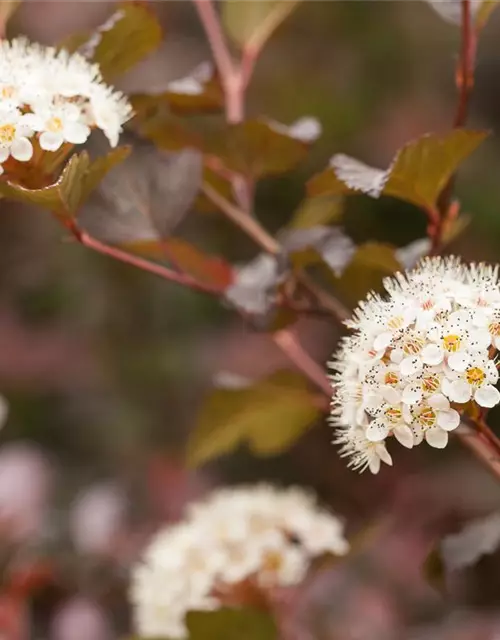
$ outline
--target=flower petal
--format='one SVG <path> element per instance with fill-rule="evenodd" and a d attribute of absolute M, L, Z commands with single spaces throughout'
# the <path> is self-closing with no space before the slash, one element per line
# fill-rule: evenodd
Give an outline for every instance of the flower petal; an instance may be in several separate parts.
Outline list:
<path fill-rule="evenodd" d="M 464 403 L 469 401 L 472 395 L 470 385 L 466 382 L 461 380 L 457 380 L 450 383 L 447 394 L 449 399 L 452 401 L 460 403 Z M 443 388 L 444 391 L 444 385 Z"/>
<path fill-rule="evenodd" d="M 379 442 L 383 440 L 388 436 L 389 430 L 387 425 L 380 421 L 374 420 L 370 424 L 366 430 L 366 437 L 369 441 L 374 442 Z"/>
<path fill-rule="evenodd" d="M 489 408 L 496 406 L 500 401 L 500 392 L 493 386 L 488 384 L 483 386 L 476 390 L 474 397 L 475 401 L 482 407 Z"/>
<path fill-rule="evenodd" d="M 424 430 L 421 425 L 420 426 L 418 423 L 414 424 L 410 427 L 413 435 L 413 439 L 414 445 L 418 445 L 423 441 L 424 437 Z"/>
<path fill-rule="evenodd" d="M 380 470 L 381 462 L 379 456 L 375 454 L 372 454 L 369 458 L 369 468 L 372 474 L 378 474 L 379 470 Z"/>
<path fill-rule="evenodd" d="M 402 402 L 406 404 L 411 405 L 418 403 L 421 399 L 423 395 L 422 391 L 421 386 L 415 383 L 413 383 L 406 386 L 402 394 Z"/>
<path fill-rule="evenodd" d="M 439 427 L 447 431 L 451 431 L 455 429 L 459 426 L 460 422 L 460 415 L 455 409 L 451 409 L 447 411 L 442 411 L 438 412 L 437 422 Z"/>
<path fill-rule="evenodd" d="M 12 143 L 10 151 L 11 155 L 17 160 L 23 162 L 29 161 L 33 155 L 33 147 L 31 143 L 28 139 L 24 137 L 16 138 Z"/>
<path fill-rule="evenodd" d="M 10 151 L 8 147 L 0 147 L 0 162 L 4 162 L 5 161 L 9 158 L 10 154 Z"/>
<path fill-rule="evenodd" d="M 64 127 L 64 136 L 67 142 L 74 144 L 82 144 L 86 141 L 89 136 L 91 131 L 88 126 L 79 122 L 71 122 Z"/>
<path fill-rule="evenodd" d="M 448 365 L 452 370 L 462 372 L 466 369 L 470 362 L 470 355 L 465 352 L 459 352 L 455 353 L 451 353 L 448 357 Z"/>
<path fill-rule="evenodd" d="M 39 140 L 40 146 L 43 150 L 54 151 L 58 150 L 63 143 L 64 139 L 62 133 L 56 132 L 52 132 L 44 131 L 40 136 Z"/>
<path fill-rule="evenodd" d="M 448 440 L 448 433 L 439 427 L 435 426 L 428 429 L 425 433 L 425 438 L 428 444 L 433 447 L 441 449 L 446 447 Z"/>
<path fill-rule="evenodd" d="M 386 402 L 390 404 L 398 404 L 401 400 L 401 394 L 398 390 L 391 386 L 385 385 L 380 390 L 381 394 Z"/>
<path fill-rule="evenodd" d="M 402 375 L 407 376 L 413 375 L 418 373 L 422 370 L 423 366 L 422 361 L 417 357 L 413 356 L 411 357 L 407 357 L 402 360 L 400 366 L 400 371 Z"/>
<path fill-rule="evenodd" d="M 424 363 L 433 366 L 440 364 L 442 362 L 444 355 L 443 350 L 435 344 L 429 344 L 421 351 L 421 358 Z"/>
<path fill-rule="evenodd" d="M 385 463 L 391 467 L 393 463 L 392 458 L 387 450 L 385 445 L 381 443 L 380 443 L 375 446 L 375 450 L 379 458 Z"/>
<path fill-rule="evenodd" d="M 408 448 L 412 448 L 414 444 L 414 439 L 412 430 L 406 425 L 400 425 L 393 430 L 393 433 L 396 439 L 404 446 Z"/>
<path fill-rule="evenodd" d="M 428 402 L 429 406 L 433 408 L 438 410 L 445 411 L 449 410 L 450 406 L 449 400 L 441 393 L 436 393 L 429 397 Z"/>
<path fill-rule="evenodd" d="M 392 333 L 389 331 L 380 334 L 374 339 L 373 344 L 374 349 L 378 351 L 378 350 L 385 349 L 390 345 L 392 338 Z"/>

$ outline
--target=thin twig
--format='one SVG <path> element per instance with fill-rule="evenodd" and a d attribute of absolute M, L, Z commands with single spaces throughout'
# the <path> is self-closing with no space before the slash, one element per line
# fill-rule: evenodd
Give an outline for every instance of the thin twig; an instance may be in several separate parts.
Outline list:
<path fill-rule="evenodd" d="M 207 198 L 215 205 L 231 220 L 250 237 L 265 251 L 274 255 L 280 254 L 281 250 L 280 244 L 264 229 L 254 217 L 250 216 L 244 211 L 223 197 L 219 192 L 209 185 L 205 183 L 202 187 L 202 191 Z"/>
<path fill-rule="evenodd" d="M 298 341 L 295 335 L 289 329 L 284 329 L 273 333 L 273 340 L 287 356 L 291 362 L 323 391 L 327 396 L 331 396 L 332 392 L 332 387 L 323 367 L 318 364 L 303 348 Z"/>
<path fill-rule="evenodd" d="M 242 98 L 243 90 L 243 81 L 240 69 L 233 60 L 216 10 L 212 0 L 193 0 L 209 42 L 225 95 L 226 117 L 229 123 L 240 122 L 243 118 L 244 102 Z"/>
<path fill-rule="evenodd" d="M 461 5 L 462 18 L 461 23 L 461 50 L 456 72 L 456 84 L 458 91 L 458 97 L 456 111 L 453 122 L 453 128 L 463 127 L 466 123 L 471 92 L 474 84 L 474 76 L 476 60 L 477 42 L 477 36 L 474 28 L 470 0 L 462 0 Z M 440 195 L 438 202 L 438 218 L 431 221 L 429 234 L 432 244 L 431 253 L 435 255 L 440 252 L 442 245 L 442 238 L 448 216 L 450 212 L 450 206 L 456 179 L 455 174 L 450 179 Z"/>
<path fill-rule="evenodd" d="M 117 260 L 158 276 L 164 279 L 200 292 L 216 295 L 223 293 L 219 287 L 198 281 L 186 273 L 180 273 L 158 264 L 153 263 L 124 251 L 101 242 L 75 227 L 69 229 L 72 233 L 73 237 L 82 245 L 95 251 L 100 254 L 109 256 Z"/>

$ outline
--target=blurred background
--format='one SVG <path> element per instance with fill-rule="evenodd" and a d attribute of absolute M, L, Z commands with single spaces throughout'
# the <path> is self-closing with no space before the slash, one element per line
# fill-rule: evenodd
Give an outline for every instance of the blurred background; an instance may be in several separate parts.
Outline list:
<path fill-rule="evenodd" d="M 9 405 L 8 419 L 0 435 L 0 633 L 5 639 L 111 640 L 131 633 L 126 591 L 129 568 L 158 526 L 180 519 L 186 502 L 199 498 L 215 485 L 262 480 L 310 487 L 348 523 L 348 533 L 361 540 L 352 558 L 313 580 L 297 613 L 316 638 L 332 640 L 498 640 L 500 636 L 500 554 L 488 556 L 472 568 L 448 579 L 446 594 L 430 581 L 421 566 L 438 539 L 468 519 L 496 510 L 500 502 L 500 486 L 455 442 L 442 453 L 423 446 L 412 452 L 397 449 L 394 468 L 386 468 L 377 476 L 355 474 L 337 457 L 326 422 L 320 421 L 284 456 L 256 459 L 243 449 L 196 471 L 185 468 L 185 439 L 194 427 L 202 400 L 221 379 L 235 374 L 253 380 L 290 365 L 266 335 L 252 331 L 217 300 L 186 290 L 92 253 L 70 241 L 49 215 L 3 201 L 0 224 L 0 390 Z M 386 167 L 399 146 L 425 132 L 448 130 L 455 108 L 454 74 L 459 46 L 459 30 L 441 19 L 425 1 L 304 1 L 274 36 L 259 61 L 249 93 L 248 114 L 264 114 L 287 124 L 306 114 L 320 119 L 324 132 L 307 162 L 294 172 L 258 183 L 257 214 L 272 232 L 288 221 L 303 196 L 305 181 L 337 152 L 349 153 L 374 166 Z M 469 259 L 500 261 L 500 12 L 494 13 L 482 37 L 469 125 L 496 132 L 462 167 L 457 192 L 472 222 L 449 249 Z M 162 48 L 127 75 L 120 87 L 127 92 L 162 90 L 168 81 L 183 77 L 210 54 L 190 0 L 153 3 L 166 31 Z M 57 43 L 75 31 L 99 26 L 114 9 L 111 2 L 25 0 L 12 21 L 10 31 L 44 43 Z M 355 242 L 376 239 L 402 246 L 425 235 L 426 220 L 419 210 L 395 200 L 359 197 L 346 202 L 342 222 Z M 179 231 L 210 251 L 240 263 L 255 256 L 254 247 L 218 215 L 194 213 L 183 220 Z M 326 320 L 301 320 L 297 328 L 301 341 L 319 361 L 326 362 L 339 337 L 338 329 Z M 158 202 L 168 207 L 168 199 L 159 186 Z M 493 411 L 491 425 L 498 425 L 500 413 Z"/>

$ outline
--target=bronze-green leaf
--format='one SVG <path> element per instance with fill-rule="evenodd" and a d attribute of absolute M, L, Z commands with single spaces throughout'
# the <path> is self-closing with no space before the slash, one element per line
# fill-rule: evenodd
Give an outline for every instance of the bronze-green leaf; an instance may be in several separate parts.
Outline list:
<path fill-rule="evenodd" d="M 309 144 L 280 131 L 269 122 L 257 119 L 231 126 L 216 136 L 209 150 L 223 162 L 226 168 L 250 177 L 257 178 L 267 175 L 277 174 L 289 171 L 305 158 L 309 148 Z"/>
<path fill-rule="evenodd" d="M 288 16 L 295 8 L 301 0 L 224 0 L 222 11 L 222 20 L 226 31 L 235 44 L 243 48 L 247 47 L 259 51 L 275 30 Z"/>
<path fill-rule="evenodd" d="M 370 290 L 380 291 L 382 287 L 382 280 L 402 267 L 395 257 L 395 248 L 390 245 L 373 242 L 369 242 L 360 246 L 338 280 L 338 285 L 348 302 L 355 304 L 366 296 Z"/>
<path fill-rule="evenodd" d="M 91 60 L 99 65 L 103 77 L 108 80 L 128 70 L 158 47 L 162 39 L 162 29 L 156 17 L 151 9 L 145 2 L 125 2 L 117 6 L 116 10 L 105 23 L 98 28 L 85 42 L 74 40 L 78 45 L 78 51 Z"/>
<path fill-rule="evenodd" d="M 338 222 L 342 215 L 342 199 L 334 196 L 320 196 L 318 197 L 308 198 L 304 199 L 295 212 L 288 226 L 290 229 L 304 229 L 334 222 Z"/>
<path fill-rule="evenodd" d="M 57 181 L 53 184 L 43 188 L 31 190 L 11 182 L 0 182 L 0 193 L 9 198 L 27 203 L 34 204 L 53 211 L 57 210 L 60 214 L 73 212 L 75 204 L 80 201 L 83 181 L 89 166 L 89 158 L 87 152 L 73 155 L 65 167 Z"/>
<path fill-rule="evenodd" d="M 373 168 L 347 156 L 337 155 L 332 158 L 330 167 L 310 180 L 308 186 L 309 194 L 313 196 L 364 193 L 372 196 L 389 195 L 425 208 L 434 208 L 440 194 L 452 175 L 460 165 L 477 147 L 488 136 L 487 132 L 459 129 L 442 136 L 428 134 L 404 146 L 396 155 L 389 168 L 385 171 Z"/>
<path fill-rule="evenodd" d="M 127 146 L 123 146 L 112 150 L 107 155 L 100 157 L 91 164 L 86 174 L 82 185 L 79 204 L 87 200 L 93 190 L 97 188 L 100 183 L 111 170 L 126 159 L 130 155 L 131 147 Z"/>
<path fill-rule="evenodd" d="M 313 423 L 320 413 L 318 406 L 306 380 L 301 376 L 291 372 L 281 371 L 248 387 L 237 389 L 217 389 L 208 399 L 201 411 L 197 427 L 190 440 L 188 448 L 188 459 L 191 464 L 197 465 L 217 456 L 228 453 L 242 443 L 246 442 L 255 453 L 262 456 L 278 454 L 291 445 Z"/>
<path fill-rule="evenodd" d="M 18 8 L 21 3 L 21 0 L 2 0 L 0 3 L 0 22 L 2 25 L 6 25 L 8 21 L 14 13 Z"/>
<path fill-rule="evenodd" d="M 247 608 L 225 608 L 214 611 L 199 611 L 189 612 L 186 619 L 189 632 L 189 640 L 257 640 L 277 640 L 277 631 L 275 623 L 269 614 L 263 611 Z"/>
<path fill-rule="evenodd" d="M 500 0 L 484 0 L 477 9 L 476 11 L 474 23 L 477 31 L 482 30 L 488 21 L 494 9 L 500 5 Z"/>

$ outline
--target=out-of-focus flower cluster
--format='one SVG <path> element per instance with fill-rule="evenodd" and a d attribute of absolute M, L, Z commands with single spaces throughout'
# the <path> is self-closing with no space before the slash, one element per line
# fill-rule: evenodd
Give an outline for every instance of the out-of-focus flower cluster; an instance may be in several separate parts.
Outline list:
<path fill-rule="evenodd" d="M 132 115 L 131 106 L 123 95 L 105 84 L 101 76 L 98 65 L 90 63 L 79 54 L 70 54 L 66 51 L 30 43 L 25 38 L 18 38 L 11 42 L 5 41 L 0 44 L 0 163 L 5 162 L 10 156 L 21 162 L 29 161 L 34 155 L 33 141 L 37 136 L 40 148 L 46 151 L 57 151 L 64 143 L 81 144 L 87 140 L 92 128 L 100 128 L 108 138 L 112 146 L 116 146 L 122 126 Z"/>
<path fill-rule="evenodd" d="M 205 502 L 190 507 L 186 520 L 159 533 L 145 552 L 143 562 L 135 568 L 132 576 L 131 599 L 134 606 L 137 631 L 143 637 L 155 637 L 186 638 L 188 633 L 184 619 L 188 611 L 213 610 L 234 601 L 235 594 L 246 587 L 264 594 L 273 587 L 286 587 L 301 583 L 313 559 L 327 553 L 342 555 L 348 552 L 349 546 L 343 535 L 343 525 L 339 519 L 318 507 L 314 496 L 297 488 L 281 490 L 265 485 L 261 486 L 219 490 Z"/>
<path fill-rule="evenodd" d="M 424 440 L 433 447 L 444 448 L 448 441 L 448 433 L 460 425 L 460 411 L 470 402 L 486 409 L 500 403 L 500 394 L 495 387 L 498 377 L 495 359 L 500 343 L 500 290 L 498 282 L 498 268 L 482 264 L 465 266 L 456 258 L 426 258 L 415 270 L 385 280 L 386 300 L 374 294 L 360 304 L 348 326 L 355 332 L 344 340 L 331 365 L 336 372 L 332 377 L 334 388 L 331 423 L 337 428 L 337 442 L 342 445 L 341 454 L 352 457 L 349 464 L 360 471 L 368 467 L 374 474 L 379 471 L 381 462 L 393 464 L 384 441 L 392 435 L 404 446 L 410 448 Z"/>

